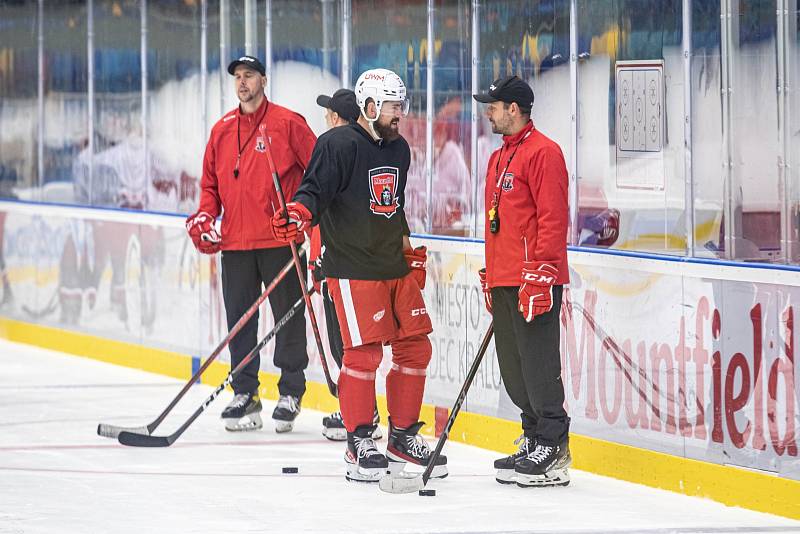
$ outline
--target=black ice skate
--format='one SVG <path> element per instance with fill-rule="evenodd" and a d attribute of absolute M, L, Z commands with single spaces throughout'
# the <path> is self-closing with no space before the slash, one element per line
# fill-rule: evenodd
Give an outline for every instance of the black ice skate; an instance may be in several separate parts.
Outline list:
<path fill-rule="evenodd" d="M 388 462 L 386 457 L 379 452 L 371 435 L 375 429 L 375 425 L 363 425 L 356 428 L 355 432 L 347 432 L 347 448 L 345 453 L 346 471 L 346 479 L 350 481 L 367 482 L 377 482 L 388 473 Z"/>
<path fill-rule="evenodd" d="M 262 407 L 259 397 L 256 393 L 245 393 L 241 394 L 236 394 L 231 402 L 223 411 L 221 415 L 227 431 L 247 431 L 260 429 L 263 425 L 259 412 L 261 411 Z"/>
<path fill-rule="evenodd" d="M 556 446 L 549 446 L 538 443 L 528 456 L 517 463 L 515 469 L 518 486 L 523 487 L 566 486 L 570 483 L 568 468 L 572 463 L 567 440 L 563 444 Z"/>
<path fill-rule="evenodd" d="M 528 455 L 535 447 L 535 439 L 527 437 L 523 434 L 513 443 L 520 446 L 517 452 L 509 456 L 495 460 L 494 466 L 497 470 L 496 477 L 497 482 L 504 484 L 512 484 L 517 482 L 515 468 L 517 463 Z"/>
<path fill-rule="evenodd" d="M 389 467 L 392 474 L 402 476 L 408 462 L 417 466 L 428 467 L 432 452 L 427 443 L 418 433 L 425 422 L 416 422 L 406 429 L 399 429 L 394 427 L 389 419 L 389 435 L 387 449 L 387 456 L 389 460 Z M 431 478 L 445 478 L 448 474 L 446 456 L 440 454 L 431 473 Z"/>
<path fill-rule="evenodd" d="M 301 409 L 301 399 L 296 397 L 285 395 L 281 395 L 275 408 L 272 415 L 276 432 L 281 433 L 290 432 L 293 428 L 294 422 Z"/>
<path fill-rule="evenodd" d="M 328 439 L 334 441 L 345 441 L 347 438 L 347 432 L 342 419 L 341 412 L 337 411 L 323 418 L 323 430 L 322 434 Z M 376 406 L 373 421 L 375 428 L 371 437 L 375 440 L 382 439 L 382 434 L 381 430 L 378 425 L 380 421 L 380 417 Z"/>

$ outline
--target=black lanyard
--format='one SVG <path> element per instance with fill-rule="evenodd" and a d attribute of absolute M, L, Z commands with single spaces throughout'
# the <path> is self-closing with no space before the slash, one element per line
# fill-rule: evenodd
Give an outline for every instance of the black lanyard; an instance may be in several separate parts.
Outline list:
<path fill-rule="evenodd" d="M 243 145 L 240 142 L 240 124 L 241 110 L 237 117 L 237 159 L 234 171 L 233 170 L 234 178 L 238 179 L 239 173 L 239 164 L 241 155 L 259 128 L 259 127 L 265 116 L 269 102 L 266 102 L 264 110 L 260 118 L 256 123 L 253 129 Z"/>
<path fill-rule="evenodd" d="M 501 153 L 498 157 L 495 168 L 495 178 L 496 182 L 493 195 L 491 202 L 491 208 L 488 213 L 490 224 L 490 229 L 491 233 L 497 233 L 499 230 L 499 205 L 503 189 L 501 185 L 502 181 L 508 170 L 513 159 L 516 154 L 519 147 L 529 136 L 533 130 L 532 127 L 515 146 L 513 151 L 509 157 L 502 173 L 499 173 L 499 167 L 502 154 L 502 148 Z"/>

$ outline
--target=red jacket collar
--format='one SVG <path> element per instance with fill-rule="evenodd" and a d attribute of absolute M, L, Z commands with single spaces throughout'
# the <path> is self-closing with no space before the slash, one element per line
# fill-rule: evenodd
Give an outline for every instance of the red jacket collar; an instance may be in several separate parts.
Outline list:
<path fill-rule="evenodd" d="M 523 129 L 519 132 L 511 136 L 503 136 L 504 145 L 510 145 L 515 144 L 521 141 L 526 134 L 534 128 L 531 120 L 530 119 Z"/>
<path fill-rule="evenodd" d="M 268 100 L 265 94 L 262 102 L 257 110 L 253 113 L 249 114 L 245 114 L 241 112 L 241 105 L 237 106 L 236 113 L 238 117 L 245 117 L 245 118 L 249 117 L 255 119 L 263 116 L 265 112 L 265 109 L 268 105 Z"/>

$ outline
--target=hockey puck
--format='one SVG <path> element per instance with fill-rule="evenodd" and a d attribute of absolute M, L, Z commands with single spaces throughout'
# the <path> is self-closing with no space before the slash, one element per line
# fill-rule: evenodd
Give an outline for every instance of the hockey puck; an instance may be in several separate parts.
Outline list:
<path fill-rule="evenodd" d="M 299 471 L 298 467 L 283 467 L 282 469 L 282 473 L 285 474 L 295 474 L 299 473 Z"/>
<path fill-rule="evenodd" d="M 436 490 L 432 489 L 423 489 L 418 491 L 419 496 L 436 496 Z"/>

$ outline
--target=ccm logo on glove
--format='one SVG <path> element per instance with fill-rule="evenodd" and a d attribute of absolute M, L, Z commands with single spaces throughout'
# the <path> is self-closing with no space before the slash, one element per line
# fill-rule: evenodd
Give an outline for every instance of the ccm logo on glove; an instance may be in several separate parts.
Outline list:
<path fill-rule="evenodd" d="M 558 276 L 557 262 L 537 261 L 524 261 L 521 276 L 521 285 L 519 289 L 519 311 L 527 322 L 531 321 L 537 316 L 550 311 L 552 307 L 552 287 Z"/>
<path fill-rule="evenodd" d="M 426 246 L 420 246 L 414 249 L 408 249 L 404 251 L 404 255 L 411 272 L 411 274 L 419 285 L 420 289 L 424 289 L 426 282 L 426 272 L 427 250 Z"/>

